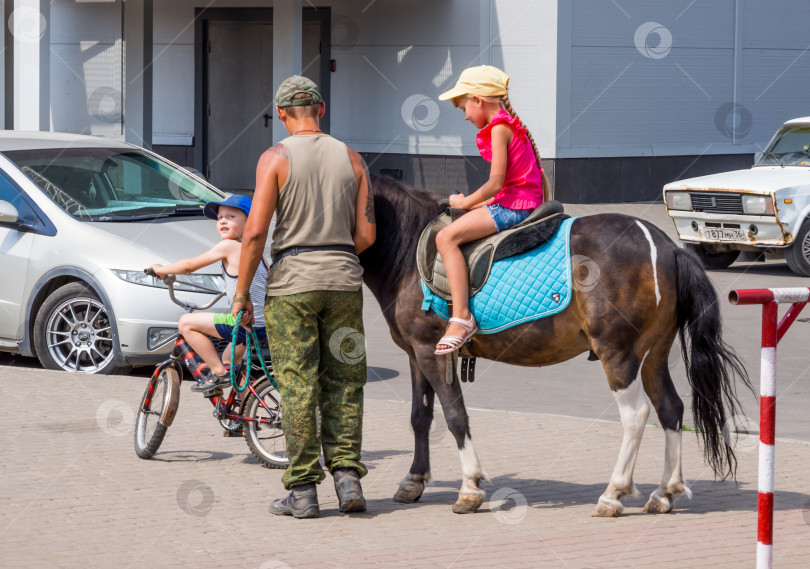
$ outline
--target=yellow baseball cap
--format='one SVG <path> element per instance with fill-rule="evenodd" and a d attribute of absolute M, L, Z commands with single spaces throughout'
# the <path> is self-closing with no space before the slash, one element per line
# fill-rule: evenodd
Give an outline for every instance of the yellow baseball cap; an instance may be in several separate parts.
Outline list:
<path fill-rule="evenodd" d="M 466 68 L 460 75 L 456 85 L 450 90 L 440 95 L 439 100 L 449 100 L 465 95 L 473 95 L 489 97 L 505 96 L 508 92 L 509 76 L 501 70 L 495 67 L 487 65 Z"/>

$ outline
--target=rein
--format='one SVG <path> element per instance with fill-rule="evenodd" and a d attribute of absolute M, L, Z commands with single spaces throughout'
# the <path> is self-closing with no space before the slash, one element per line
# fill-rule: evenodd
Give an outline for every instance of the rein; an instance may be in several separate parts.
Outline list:
<path fill-rule="evenodd" d="M 235 357 L 235 350 L 237 342 L 237 337 L 244 310 L 238 312 L 232 335 L 231 350 L 230 383 L 233 389 L 241 393 L 247 388 L 250 382 L 250 372 L 252 364 L 251 359 L 251 352 L 255 349 L 264 376 L 268 378 L 275 389 L 279 390 L 265 363 L 260 347 L 258 338 L 252 326 L 247 327 L 246 342 L 246 368 L 245 381 L 241 387 L 239 386 L 236 368 L 237 367 L 234 363 Z"/>

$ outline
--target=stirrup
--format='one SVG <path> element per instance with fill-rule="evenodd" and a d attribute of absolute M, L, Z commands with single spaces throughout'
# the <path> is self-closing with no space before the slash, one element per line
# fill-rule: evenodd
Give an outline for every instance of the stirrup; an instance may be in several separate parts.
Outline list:
<path fill-rule="evenodd" d="M 434 354 L 441 355 L 454 352 L 466 343 L 475 333 L 479 329 L 472 313 L 468 321 L 460 318 L 450 318 L 448 325 L 454 323 L 459 325 L 466 330 L 463 336 L 454 336 L 446 335 L 441 338 L 437 344 Z M 447 348 L 438 348 L 442 345 L 450 346 Z"/>

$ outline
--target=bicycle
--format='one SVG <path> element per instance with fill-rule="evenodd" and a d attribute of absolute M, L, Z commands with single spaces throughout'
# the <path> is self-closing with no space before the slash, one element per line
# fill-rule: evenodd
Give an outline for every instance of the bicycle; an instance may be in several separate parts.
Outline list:
<path fill-rule="evenodd" d="M 248 364 L 231 371 L 231 385 L 226 395 L 220 387 L 205 395 L 214 407 L 213 413 L 225 430 L 226 436 L 243 435 L 252 454 L 265 466 L 271 468 L 285 468 L 289 465 L 281 422 L 282 408 L 278 391 L 272 376 L 272 367 L 265 368 L 263 358 L 259 357 L 264 373 L 258 377 L 256 367 L 250 361 L 250 342 L 246 354 Z M 179 333 L 170 357 L 156 366 L 139 405 L 134 438 L 135 453 L 142 459 L 150 459 L 158 450 L 177 413 L 181 383 L 185 378 L 182 367 L 188 368 L 190 381 L 205 381 L 211 370 L 193 351 Z M 180 281 L 185 285 L 216 295 L 212 301 L 202 306 L 176 298 L 173 286 L 177 279 L 173 274 L 162 279 L 168 288 L 171 300 L 189 312 L 208 309 L 224 296 L 225 292 L 217 291 L 186 281 Z M 156 276 L 151 269 L 144 269 L 145 274 Z M 258 352 L 261 348 L 254 342 L 253 346 Z M 246 392 L 247 396 L 239 397 Z"/>

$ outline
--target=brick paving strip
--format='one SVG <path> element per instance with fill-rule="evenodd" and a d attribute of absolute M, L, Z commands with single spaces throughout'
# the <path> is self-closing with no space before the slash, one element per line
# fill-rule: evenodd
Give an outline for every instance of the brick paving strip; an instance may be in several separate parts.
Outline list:
<path fill-rule="evenodd" d="M 679 500 L 672 515 L 653 516 L 640 513 L 645 500 L 625 499 L 625 514 L 617 519 L 590 518 L 589 512 L 606 485 L 617 456 L 622 430 L 619 423 L 546 415 L 470 410 L 473 441 L 493 484 L 484 484 L 488 499 L 476 515 L 459 516 L 450 512 L 460 484 L 460 469 L 452 435 L 440 426 L 431 437 L 433 482 L 417 505 L 395 504 L 391 498 L 411 463 L 413 442 L 406 403 L 366 400 L 365 456 L 370 472 L 363 482 L 370 510 L 351 517 L 339 514 L 330 477 L 319 487 L 322 517 L 314 521 L 271 517 L 267 502 L 283 494 L 279 471 L 260 468 L 241 438 L 224 438 L 207 402 L 184 387 L 178 416 L 155 458 L 146 462 L 134 456 L 131 427 L 145 382 L 142 378 L 89 376 L 9 367 L 2 369 L 4 413 L 0 425 L 0 567 L 242 567 L 262 569 L 313 567 L 620 567 L 735 568 L 755 565 L 757 442 L 741 440 L 737 483 L 713 481 L 692 433 L 684 434 L 684 473 L 695 498 Z M 810 444 L 778 439 L 776 447 L 776 493 L 774 567 L 810 567 Z M 663 465 L 663 432 L 655 427 L 647 427 L 634 479 L 646 497 L 657 485 Z"/>

